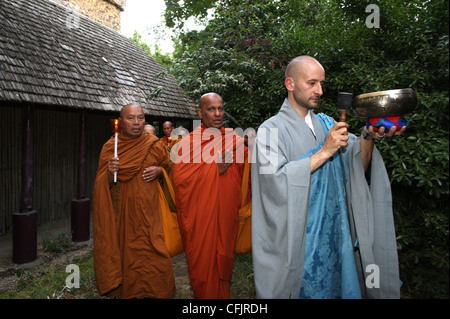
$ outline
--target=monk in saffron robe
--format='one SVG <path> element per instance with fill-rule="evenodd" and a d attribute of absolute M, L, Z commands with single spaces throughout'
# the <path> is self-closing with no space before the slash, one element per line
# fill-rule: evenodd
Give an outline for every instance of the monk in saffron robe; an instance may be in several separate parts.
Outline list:
<path fill-rule="evenodd" d="M 224 115 L 223 99 L 216 93 L 209 93 L 202 96 L 198 113 L 202 121 L 201 125 L 183 139 L 179 146 L 178 153 L 179 157 L 175 159 L 174 182 L 177 211 L 181 234 L 186 255 L 191 286 L 194 294 L 194 298 L 225 299 L 230 297 L 230 283 L 233 265 L 233 256 L 238 224 L 238 213 L 241 203 L 241 187 L 244 165 L 244 161 L 247 156 L 247 149 L 244 145 L 243 140 L 231 129 L 226 129 L 222 126 Z"/>
<path fill-rule="evenodd" d="M 162 126 L 164 135 L 160 140 L 168 149 L 169 153 L 170 152 L 173 146 L 180 141 L 181 141 L 181 136 L 176 136 L 178 137 L 171 136 L 173 130 L 173 126 L 172 122 L 168 121 L 165 121 Z"/>
<path fill-rule="evenodd" d="M 174 129 L 171 121 L 165 121 L 162 126 L 164 135 L 161 139 L 160 137 L 160 142 L 166 147 L 168 152 L 170 153 L 174 145 L 181 141 L 181 136 L 171 136 Z M 176 207 L 169 193 L 168 187 L 163 179 L 162 183 L 162 187 L 170 209 L 172 212 L 176 212 Z M 173 185 L 173 163 L 169 154 L 169 160 L 167 172 L 168 172 L 169 178 Z"/>
<path fill-rule="evenodd" d="M 122 130 L 118 139 L 118 157 L 114 158 L 114 136 L 106 142 L 101 152 L 94 190 L 93 213 L 94 239 L 94 260 L 96 277 L 99 293 L 103 295 L 118 295 L 122 298 L 146 297 L 151 298 L 171 298 L 175 292 L 174 274 L 170 256 L 164 241 L 164 235 L 157 187 L 158 179 L 162 172 L 161 167 L 165 167 L 168 161 L 167 152 L 156 136 L 143 132 L 145 118 L 141 107 L 131 103 L 121 110 Z M 113 185 L 113 172 L 117 172 L 118 185 Z M 117 197 L 117 202 L 112 201 Z M 113 196 L 116 191 L 117 196 Z"/>

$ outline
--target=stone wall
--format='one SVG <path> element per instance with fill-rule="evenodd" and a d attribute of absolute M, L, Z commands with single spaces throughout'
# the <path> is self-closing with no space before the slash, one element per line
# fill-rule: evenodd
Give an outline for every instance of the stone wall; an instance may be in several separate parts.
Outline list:
<path fill-rule="evenodd" d="M 53 0 L 53 1 L 63 5 L 88 17 L 108 27 L 120 32 L 120 12 L 124 10 L 126 2 L 126 0 Z"/>

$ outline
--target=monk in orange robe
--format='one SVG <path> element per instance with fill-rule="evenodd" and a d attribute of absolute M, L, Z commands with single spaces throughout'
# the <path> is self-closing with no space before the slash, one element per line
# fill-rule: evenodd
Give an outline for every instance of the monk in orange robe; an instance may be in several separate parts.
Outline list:
<path fill-rule="evenodd" d="M 168 152 L 170 153 L 174 145 L 181 141 L 181 136 L 172 136 L 172 131 L 174 130 L 172 122 L 168 121 L 163 123 L 162 127 L 164 135 L 159 141 L 166 147 Z M 176 212 L 176 208 L 175 204 L 172 200 L 167 186 L 164 180 L 162 182 L 162 187 L 170 209 L 172 212 Z M 171 160 L 171 156 L 169 154 L 169 162 L 167 171 L 169 176 L 170 181 L 171 181 L 173 185 L 173 164 Z"/>
<path fill-rule="evenodd" d="M 171 298 L 175 293 L 175 280 L 170 256 L 164 241 L 164 236 L 157 184 L 162 172 L 161 167 L 166 167 L 168 160 L 167 151 L 156 136 L 143 132 L 145 121 L 144 113 L 139 105 L 129 104 L 121 110 L 122 129 L 118 139 L 118 157 L 114 157 L 114 136 L 106 142 L 101 152 L 94 188 L 93 215 L 94 237 L 94 261 L 97 284 L 100 294 L 109 296 L 118 295 L 122 298 L 146 297 L 151 298 Z M 113 186 L 113 175 L 117 171 L 118 184 Z"/>
<path fill-rule="evenodd" d="M 194 298 L 223 299 L 230 297 L 230 283 L 233 266 L 233 256 L 238 225 L 238 213 L 241 203 L 241 187 L 244 164 L 244 160 L 247 156 L 247 148 L 240 137 L 231 129 L 225 129 L 222 125 L 224 117 L 224 110 L 222 98 L 217 93 L 207 93 L 200 100 L 200 107 L 198 114 L 203 123 L 181 141 L 178 150 L 178 156 L 175 160 L 174 177 L 175 196 L 180 229 L 187 261 L 191 286 L 194 294 Z M 222 163 L 218 163 L 218 158 L 222 159 Z M 228 160 L 223 160 L 226 155 Z"/>
<path fill-rule="evenodd" d="M 165 121 L 162 126 L 164 135 L 160 140 L 168 149 L 169 153 L 170 152 L 173 146 L 180 141 L 181 141 L 181 136 L 173 137 L 172 138 L 171 134 L 174 128 L 172 122 L 168 121 Z"/>

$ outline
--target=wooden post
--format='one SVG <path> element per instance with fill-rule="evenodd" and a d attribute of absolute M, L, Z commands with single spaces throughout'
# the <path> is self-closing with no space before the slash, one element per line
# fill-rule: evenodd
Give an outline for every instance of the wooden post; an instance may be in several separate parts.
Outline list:
<path fill-rule="evenodd" d="M 77 199 L 82 199 L 86 197 L 86 185 L 85 181 L 86 171 L 86 145 L 85 122 L 85 114 L 81 112 L 80 117 L 80 121 L 79 144 L 78 162 L 77 195 Z"/>
<path fill-rule="evenodd" d="M 33 168 L 34 164 L 33 149 L 33 129 L 32 112 L 29 105 L 25 110 L 25 118 L 22 148 L 22 186 L 21 190 L 20 213 L 13 213 L 13 262 L 19 264 L 31 262 L 37 259 L 37 212 L 33 209 Z"/>
<path fill-rule="evenodd" d="M 77 193 L 77 199 L 72 200 L 71 209 L 71 223 L 72 241 L 77 242 L 87 241 L 90 237 L 90 200 L 86 196 L 86 185 L 85 181 L 86 171 L 86 145 L 85 122 L 85 114 L 81 112 L 80 119 L 79 148 L 78 155 Z"/>

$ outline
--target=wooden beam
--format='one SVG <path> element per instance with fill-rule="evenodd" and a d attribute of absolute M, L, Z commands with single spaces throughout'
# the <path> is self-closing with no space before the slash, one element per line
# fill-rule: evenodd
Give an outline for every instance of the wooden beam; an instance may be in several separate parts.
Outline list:
<path fill-rule="evenodd" d="M 25 115 L 22 155 L 22 182 L 20 206 L 20 213 L 13 213 L 13 262 L 19 264 L 31 262 L 37 259 L 37 212 L 33 209 L 33 168 L 34 164 L 33 151 L 33 131 L 32 110 L 29 105 L 24 109 Z"/>
<path fill-rule="evenodd" d="M 76 199 L 72 200 L 71 207 L 71 223 L 72 241 L 77 242 L 81 242 L 89 240 L 90 236 L 90 199 L 86 198 L 86 152 L 85 115 L 83 111 L 80 115 L 79 140 L 78 159 L 77 197 Z"/>

